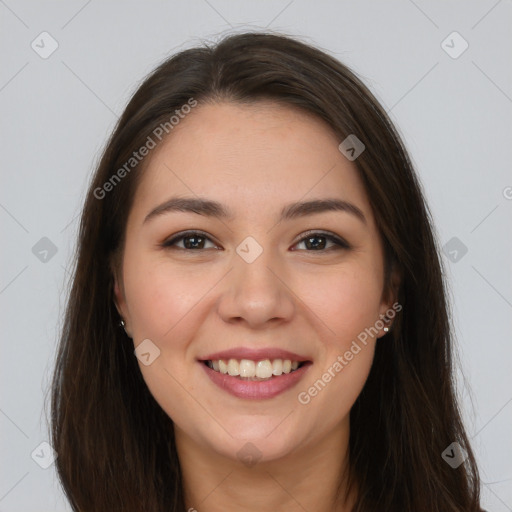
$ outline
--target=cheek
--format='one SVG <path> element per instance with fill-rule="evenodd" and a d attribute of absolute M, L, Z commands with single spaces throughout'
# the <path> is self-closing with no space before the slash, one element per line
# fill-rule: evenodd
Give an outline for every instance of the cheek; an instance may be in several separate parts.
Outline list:
<path fill-rule="evenodd" d="M 381 294 L 381 285 L 378 274 L 369 267 L 362 264 L 353 264 L 337 271 L 314 276 L 306 281 L 301 281 L 298 295 L 304 302 L 317 316 L 327 328 L 325 331 L 330 342 L 340 350 L 361 332 L 373 325 L 378 318 Z"/>
<path fill-rule="evenodd" d="M 371 341 L 365 345 L 357 342 L 358 347 L 351 344 L 352 348 L 329 360 L 327 364 L 311 380 L 308 387 L 303 390 L 302 394 L 298 396 L 299 403 L 306 405 L 317 412 L 316 416 L 324 418 L 325 423 L 324 428 L 329 428 L 339 423 L 342 419 L 347 417 L 351 409 L 361 392 L 368 377 L 373 360 L 375 342 Z M 353 355 L 350 361 L 346 356 L 347 351 Z"/>
<path fill-rule="evenodd" d="M 154 257 L 146 257 L 142 254 L 126 259 L 125 274 L 125 289 L 133 329 L 133 342 L 136 347 L 142 340 L 149 339 L 160 349 L 158 357 L 147 366 L 139 362 L 139 367 L 148 388 L 155 399 L 170 417 L 188 421 L 201 416 L 204 412 L 199 409 L 194 399 L 198 368 L 189 365 L 187 349 L 202 319 L 197 315 L 200 310 L 200 300 L 212 286 L 210 277 L 193 274 L 177 265 L 171 265 Z M 185 425 L 185 429 L 192 429 L 194 424 Z"/>
<path fill-rule="evenodd" d="M 192 311 L 211 286 L 207 277 L 203 279 L 196 274 L 192 274 L 183 268 L 153 261 L 144 261 L 144 257 L 132 260 L 125 272 L 125 287 L 129 310 L 136 338 L 153 336 L 158 339 L 164 338 L 171 330 L 175 335 L 176 325 Z"/>
<path fill-rule="evenodd" d="M 371 265 L 358 264 L 354 264 L 324 276 L 316 276 L 313 287 L 303 289 L 305 297 L 304 301 L 316 314 L 325 328 L 319 337 L 323 346 L 322 353 L 305 385 L 300 390 L 303 394 L 298 397 L 300 403 L 305 405 L 310 402 L 312 407 L 320 411 L 331 410 L 330 417 L 326 422 L 333 425 L 347 414 L 363 388 L 372 365 L 376 340 L 375 333 L 371 329 L 379 318 L 379 311 L 381 291 L 380 276 Z"/>

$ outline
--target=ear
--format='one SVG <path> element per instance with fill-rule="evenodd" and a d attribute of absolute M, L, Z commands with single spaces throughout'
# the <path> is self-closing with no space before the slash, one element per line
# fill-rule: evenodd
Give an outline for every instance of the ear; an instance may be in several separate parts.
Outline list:
<path fill-rule="evenodd" d="M 120 316 L 125 320 L 126 316 L 126 301 L 124 295 L 124 291 L 122 290 L 122 286 L 118 281 L 117 277 L 114 277 L 114 287 L 113 291 L 114 295 L 113 299 L 117 310 Z"/>
<path fill-rule="evenodd" d="M 380 319 L 382 319 L 384 323 L 383 327 L 380 331 L 378 337 L 379 338 L 387 334 L 389 331 L 384 331 L 384 327 L 388 327 L 390 331 L 394 322 L 393 318 L 397 315 L 395 314 L 403 308 L 397 301 L 398 299 L 398 295 L 401 283 L 401 274 L 395 265 L 391 272 L 388 288 L 383 292 L 383 296 L 380 307 Z M 386 322 L 386 315 L 388 320 Z"/>
<path fill-rule="evenodd" d="M 113 300 L 117 310 L 121 318 L 125 324 L 124 329 L 131 338 L 131 321 L 126 301 L 122 276 L 122 273 L 119 269 L 121 268 L 112 260 L 110 266 L 113 278 Z"/>

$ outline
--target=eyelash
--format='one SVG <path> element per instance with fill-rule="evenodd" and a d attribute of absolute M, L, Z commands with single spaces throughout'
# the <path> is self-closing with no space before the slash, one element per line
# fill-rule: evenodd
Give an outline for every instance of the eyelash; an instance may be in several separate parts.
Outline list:
<path fill-rule="evenodd" d="M 332 250 L 348 250 L 352 248 L 346 241 L 339 237 L 325 232 L 309 231 L 294 245 L 296 245 L 305 241 L 310 238 L 322 237 L 335 244 L 337 247 L 325 249 L 321 249 L 317 251 L 313 250 L 306 250 L 306 252 L 326 252 Z M 173 247 L 177 242 L 190 237 L 199 236 L 212 242 L 212 240 L 204 233 L 200 231 L 189 231 L 181 233 L 165 241 L 160 246 L 167 249 L 176 248 L 179 250 L 190 252 L 200 252 L 208 249 L 190 249 L 178 247 Z"/>

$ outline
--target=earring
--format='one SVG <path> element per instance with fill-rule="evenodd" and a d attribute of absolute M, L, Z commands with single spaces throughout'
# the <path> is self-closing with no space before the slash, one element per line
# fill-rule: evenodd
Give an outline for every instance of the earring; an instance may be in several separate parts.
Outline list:
<path fill-rule="evenodd" d="M 390 331 L 390 326 L 385 326 L 384 328 L 383 326 L 383 330 L 386 334 L 387 333 Z M 386 316 L 382 319 L 387 323 L 390 323 L 390 319 Z"/>
<path fill-rule="evenodd" d="M 123 328 L 127 336 L 129 337 L 128 333 L 126 329 L 126 325 L 123 319 L 121 318 L 119 322 L 119 326 Z"/>

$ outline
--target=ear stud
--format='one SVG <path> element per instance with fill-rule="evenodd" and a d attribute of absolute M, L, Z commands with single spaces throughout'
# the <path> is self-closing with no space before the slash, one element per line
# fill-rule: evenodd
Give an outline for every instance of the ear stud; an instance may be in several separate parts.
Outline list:
<path fill-rule="evenodd" d="M 121 318 L 119 322 L 119 326 L 123 328 L 127 336 L 130 337 L 130 336 L 127 331 L 126 329 L 126 325 L 123 319 Z"/>

